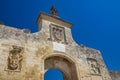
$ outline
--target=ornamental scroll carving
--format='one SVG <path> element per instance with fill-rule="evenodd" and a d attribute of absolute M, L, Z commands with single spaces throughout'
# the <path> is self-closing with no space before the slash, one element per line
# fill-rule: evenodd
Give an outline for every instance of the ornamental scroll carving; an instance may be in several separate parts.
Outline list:
<path fill-rule="evenodd" d="M 8 61 L 7 66 L 7 70 L 10 71 L 20 71 L 22 67 L 23 53 L 23 48 L 18 46 L 13 45 L 11 50 L 9 51 L 9 55 L 7 61 Z"/>
<path fill-rule="evenodd" d="M 62 27 L 52 24 L 50 26 L 50 40 L 63 43 L 67 43 L 66 42 L 65 29 Z"/>
<path fill-rule="evenodd" d="M 91 58 L 89 58 L 87 59 L 90 70 L 91 74 L 95 74 L 100 75 L 100 71 L 99 66 L 96 60 Z"/>

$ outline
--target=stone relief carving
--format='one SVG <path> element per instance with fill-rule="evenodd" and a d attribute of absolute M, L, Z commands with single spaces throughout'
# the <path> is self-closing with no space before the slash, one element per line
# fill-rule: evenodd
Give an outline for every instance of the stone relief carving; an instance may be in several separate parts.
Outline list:
<path fill-rule="evenodd" d="M 50 40 L 63 43 L 66 43 L 65 31 L 64 28 L 56 25 L 51 24 L 50 27 Z"/>
<path fill-rule="evenodd" d="M 55 39 L 55 40 L 60 41 L 62 40 L 64 35 L 63 34 L 63 30 L 61 29 L 53 28 L 53 35 Z"/>
<path fill-rule="evenodd" d="M 99 66 L 97 62 L 97 60 L 91 58 L 87 58 L 88 63 L 90 70 L 91 74 L 95 74 L 100 75 L 100 71 Z"/>
<path fill-rule="evenodd" d="M 7 66 L 7 70 L 10 71 L 20 71 L 22 67 L 23 53 L 23 48 L 18 46 L 13 45 L 11 50 L 9 51 L 9 55 L 7 61 L 8 61 Z"/>

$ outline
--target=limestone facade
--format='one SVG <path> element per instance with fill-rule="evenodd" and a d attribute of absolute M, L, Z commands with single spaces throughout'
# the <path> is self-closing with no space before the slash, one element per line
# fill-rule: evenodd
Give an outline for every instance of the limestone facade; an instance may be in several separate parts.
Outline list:
<path fill-rule="evenodd" d="M 39 27 L 39 31 L 35 33 L 30 33 L 23 30 L 18 29 L 3 25 L 0 25 L 0 80 L 44 80 L 44 75 L 47 70 L 51 68 L 56 68 L 63 72 L 64 76 L 64 80 L 111 80 L 111 78 L 102 58 L 100 51 L 95 49 L 89 48 L 85 46 L 76 44 L 72 37 L 71 32 L 71 28 L 72 24 L 63 20 L 56 16 L 50 15 L 45 13 L 41 13 L 37 19 L 37 23 Z"/>
<path fill-rule="evenodd" d="M 112 79 L 113 80 L 120 80 L 120 71 L 109 71 L 110 75 Z"/>

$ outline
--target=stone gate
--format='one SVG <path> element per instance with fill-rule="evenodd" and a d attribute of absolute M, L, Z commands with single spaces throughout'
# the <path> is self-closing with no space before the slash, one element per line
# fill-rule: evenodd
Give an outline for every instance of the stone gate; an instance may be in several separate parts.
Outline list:
<path fill-rule="evenodd" d="M 111 77 L 110 77 L 107 69 L 102 58 L 100 51 L 95 49 L 89 48 L 85 46 L 76 44 L 72 37 L 71 32 L 72 23 L 63 20 L 57 16 L 57 11 L 53 6 L 51 9 L 51 14 L 41 13 L 36 21 L 39 27 L 39 31 L 35 33 L 31 33 L 30 34 L 28 30 L 22 30 L 3 25 L 0 25 L 0 80 L 44 80 L 44 75 L 47 70 L 51 68 L 56 68 L 60 70 L 63 74 L 64 76 L 64 80 L 111 80 Z"/>

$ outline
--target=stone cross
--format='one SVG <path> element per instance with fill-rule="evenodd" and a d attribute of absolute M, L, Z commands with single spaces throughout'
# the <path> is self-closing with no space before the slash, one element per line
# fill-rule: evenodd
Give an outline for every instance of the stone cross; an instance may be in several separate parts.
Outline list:
<path fill-rule="evenodd" d="M 54 6 L 52 6 L 50 10 L 51 14 L 57 16 L 58 15 L 58 11 L 56 10 Z"/>

